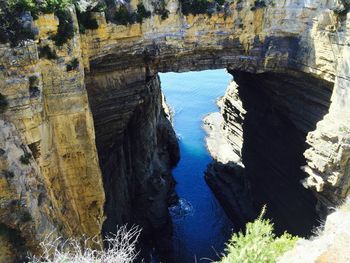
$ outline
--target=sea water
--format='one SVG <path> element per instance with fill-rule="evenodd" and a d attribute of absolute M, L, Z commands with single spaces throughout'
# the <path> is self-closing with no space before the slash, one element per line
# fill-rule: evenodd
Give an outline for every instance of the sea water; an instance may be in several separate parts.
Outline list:
<path fill-rule="evenodd" d="M 181 155 L 181 159 L 178 166 L 172 171 L 177 182 L 176 190 L 180 198 L 180 205 L 169 209 L 173 219 L 174 230 L 173 241 L 176 258 L 176 262 L 209 262 L 208 259 L 217 260 L 223 251 L 224 245 L 231 236 L 232 224 L 217 201 L 204 179 L 204 175 L 207 165 L 212 161 L 205 145 L 205 133 L 202 127 L 204 117 L 211 112 L 218 111 L 216 101 L 219 97 L 223 96 L 232 76 L 224 70 L 211 70 L 198 72 L 176 73 L 164 73 L 160 75 L 162 90 L 165 95 L 168 104 L 173 112 L 173 123 L 179 140 Z"/>

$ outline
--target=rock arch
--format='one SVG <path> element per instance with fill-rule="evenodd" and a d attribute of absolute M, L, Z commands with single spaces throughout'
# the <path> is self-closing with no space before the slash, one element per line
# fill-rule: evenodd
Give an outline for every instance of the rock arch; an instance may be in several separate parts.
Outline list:
<path fill-rule="evenodd" d="M 63 46 L 56 49 L 60 58 L 54 61 L 39 57 L 38 47 L 43 44 L 53 45 L 50 36 L 57 31 L 57 22 L 52 15 L 46 15 L 35 22 L 40 32 L 40 41 L 28 42 L 22 47 L 0 46 L 0 91 L 9 99 L 9 110 L 2 115 L 4 121 L 1 137 L 6 137 L 4 131 L 18 134 L 19 139 L 5 147 L 6 139 L 0 146 L 8 154 L 2 155 L 1 169 L 14 171 L 14 177 L 8 178 L 2 175 L 0 186 L 9 185 L 15 190 L 18 201 L 24 203 L 23 209 L 34 217 L 25 223 L 28 230 L 23 234 L 27 239 L 38 240 L 51 228 L 64 236 L 80 236 L 84 233 L 92 236 L 100 233 L 104 219 L 104 200 L 107 193 L 107 206 L 118 209 L 108 218 L 115 222 L 122 222 L 132 216 L 130 207 L 136 203 L 151 203 L 147 216 L 155 210 L 166 211 L 165 202 L 153 202 L 147 189 L 155 189 L 158 200 L 171 195 L 172 182 L 168 179 L 165 188 L 162 178 L 169 177 L 169 169 L 178 159 L 176 142 L 162 111 L 157 72 L 196 70 L 218 68 L 256 74 L 277 74 L 302 78 L 306 75 L 315 79 L 319 79 L 334 87 L 329 112 L 317 125 L 317 129 L 309 134 L 307 140 L 311 147 L 305 152 L 307 163 L 304 170 L 310 175 L 305 184 L 313 189 L 321 204 L 328 206 L 335 204 L 347 195 L 350 187 L 349 165 L 349 76 L 348 18 L 330 10 L 337 7 L 337 2 L 322 0 L 302 1 L 296 0 L 280 1 L 273 6 L 252 10 L 253 0 L 232 2 L 230 16 L 224 14 L 184 16 L 179 12 L 179 3 L 175 0 L 168 0 L 167 4 L 170 12 L 168 19 L 162 20 L 158 15 L 154 15 L 139 24 L 124 26 L 107 23 L 103 13 L 95 13 L 99 26 L 97 30 L 86 30 L 86 34 L 77 34 Z M 13 197 L 2 194 L 1 221 L 11 228 L 20 229 L 19 214 L 9 221 Z M 23 154 L 35 146 L 36 151 L 35 158 L 31 159 L 28 169 L 8 159 L 9 153 Z M 37 75 L 39 95 L 31 99 L 29 92 L 30 78 Z M 132 198 L 140 187 L 134 181 L 150 184 L 138 199 Z M 158 221 L 148 218 L 146 223 L 155 226 L 168 221 L 164 212 Z M 67 64 L 75 58 L 79 60 L 79 66 L 75 70 L 67 71 Z M 100 169 L 116 172 L 114 178 L 105 175 L 104 188 Z M 39 191 L 33 199 L 27 186 L 35 184 Z M 148 147 L 144 147 L 139 140 L 147 135 Z M 139 164 L 129 162 L 139 156 Z M 20 178 L 26 178 L 23 184 L 16 184 Z"/>

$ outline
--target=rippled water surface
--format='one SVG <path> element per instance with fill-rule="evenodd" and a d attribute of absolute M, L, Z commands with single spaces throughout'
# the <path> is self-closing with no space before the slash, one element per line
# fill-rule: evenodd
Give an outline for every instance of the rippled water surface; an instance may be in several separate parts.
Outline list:
<path fill-rule="evenodd" d="M 224 70 L 211 70 L 209 71 L 178 73 L 170 73 L 160 74 L 162 89 L 170 106 L 174 112 L 174 126 L 180 141 L 181 159 L 177 167 L 173 172 L 177 183 L 177 192 L 181 198 L 181 207 L 174 208 L 170 211 L 173 216 L 174 226 L 174 243 L 176 258 L 176 262 L 210 262 L 202 258 L 217 259 L 217 254 L 221 253 L 225 243 L 230 237 L 232 225 L 211 191 L 204 180 L 204 172 L 211 159 L 206 149 L 204 140 L 205 134 L 202 128 L 202 120 L 207 114 L 218 110 L 216 104 L 217 98 L 223 95 L 232 77 Z"/>

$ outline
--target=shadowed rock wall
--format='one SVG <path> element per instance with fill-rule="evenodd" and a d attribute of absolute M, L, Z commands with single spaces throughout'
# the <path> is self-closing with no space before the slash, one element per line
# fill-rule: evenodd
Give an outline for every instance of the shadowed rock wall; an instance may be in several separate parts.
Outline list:
<path fill-rule="evenodd" d="M 261 74 L 254 74 L 232 71 L 235 83 L 230 85 L 225 95 L 219 102 L 222 117 L 221 128 L 216 131 L 224 137 L 235 155 L 231 154 L 231 161 L 225 164 L 220 153 L 209 169 L 206 177 L 209 184 L 215 192 L 220 193 L 222 183 L 233 185 L 231 192 L 227 191 L 221 200 L 231 211 L 231 218 L 241 218 L 242 223 L 254 217 L 248 207 L 241 199 L 249 197 L 248 199 L 255 208 L 255 216 L 259 213 L 263 205 L 267 205 L 268 216 L 273 219 L 278 232 L 282 233 L 286 230 L 294 234 L 301 235 L 309 234 L 313 226 L 318 223 L 315 208 L 317 200 L 313 194 L 302 186 L 301 182 L 307 175 L 300 169 L 307 162 L 302 155 L 308 146 L 305 142 L 307 133 L 315 128 L 317 123 L 328 112 L 332 90 L 332 83 L 311 77 L 303 73 L 293 72 L 286 74 L 265 73 Z M 226 166 L 229 173 L 222 172 L 222 166 Z M 209 148 L 213 153 L 213 148 L 208 140 Z M 236 161 L 235 166 L 230 162 Z M 242 228 L 245 224 L 240 224 Z"/>
<path fill-rule="evenodd" d="M 103 232 L 107 234 L 116 230 L 117 225 L 129 223 L 139 225 L 143 228 L 142 235 L 145 245 L 158 247 L 168 242 L 171 231 L 171 222 L 168 210 L 168 206 L 177 201 L 177 196 L 174 190 L 175 184 L 171 174 L 171 168 L 175 166 L 179 159 L 179 150 L 175 133 L 170 122 L 167 118 L 162 106 L 162 100 L 158 75 L 148 77 L 144 67 L 133 71 L 106 73 L 100 73 L 88 75 L 87 86 L 91 108 L 95 120 L 95 127 L 97 138 L 96 142 L 103 176 L 106 195 L 105 211 L 107 218 L 104 224 Z"/>

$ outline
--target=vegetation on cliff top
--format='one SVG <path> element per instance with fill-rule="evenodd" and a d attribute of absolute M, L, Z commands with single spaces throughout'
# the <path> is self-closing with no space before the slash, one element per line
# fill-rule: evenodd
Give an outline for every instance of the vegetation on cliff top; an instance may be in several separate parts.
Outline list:
<path fill-rule="evenodd" d="M 34 35 L 28 27 L 24 27 L 23 24 L 20 13 L 11 2 L 4 0 L 0 0 L 0 43 L 5 43 L 10 42 L 14 45 L 17 45 L 21 40 L 34 38 Z"/>
<path fill-rule="evenodd" d="M 52 38 L 59 47 L 65 43 L 74 36 L 74 30 L 73 19 L 69 10 L 68 7 L 74 5 L 76 6 L 80 32 L 84 33 L 86 29 L 96 29 L 98 26 L 97 22 L 91 15 L 91 11 L 100 11 L 104 8 L 102 4 L 98 4 L 84 11 L 80 10 L 77 0 L 9 0 L 11 1 L 0 0 L 0 43 L 5 43 L 9 42 L 14 46 L 18 45 L 21 41 L 28 39 L 34 39 L 36 34 L 37 29 L 34 28 L 33 21 L 39 14 L 55 13 L 59 20 L 58 34 Z"/>
<path fill-rule="evenodd" d="M 10 43 L 15 46 L 27 39 L 34 39 L 38 32 L 33 23 L 33 19 L 37 18 L 39 14 L 55 13 L 59 20 L 58 33 L 52 38 L 57 46 L 61 46 L 74 36 L 74 30 L 73 19 L 68 7 L 74 5 L 76 10 L 79 26 L 80 33 L 85 33 L 86 29 L 98 29 L 98 23 L 91 13 L 96 12 L 102 12 L 106 10 L 107 6 L 104 1 L 82 7 L 77 0 L 9 0 L 11 1 L 0 0 L 0 43 Z M 117 10 L 111 22 L 124 25 L 136 23 L 142 23 L 143 20 L 151 16 L 151 12 L 147 10 L 144 5 L 141 3 L 137 5 L 137 10 L 131 13 L 123 3 Z M 156 14 L 158 14 L 164 19 L 168 17 L 168 12 L 165 7 L 164 1 L 160 1 L 155 9 Z"/>
<path fill-rule="evenodd" d="M 7 2 L 9 3 L 9 5 L 12 10 L 16 10 L 20 12 L 27 11 L 29 11 L 34 15 L 38 14 L 39 12 L 44 13 L 53 13 L 57 11 L 66 9 L 67 7 L 75 2 L 74 0 L 43 0 L 39 1 L 31 0 L 11 0 Z"/>
<path fill-rule="evenodd" d="M 225 250 L 227 254 L 221 259 L 220 263 L 239 263 L 243 262 L 247 263 L 266 262 L 270 263 L 274 262 L 283 254 L 287 251 L 293 248 L 298 238 L 286 233 L 279 237 L 274 234 L 274 228 L 272 223 L 267 219 L 262 219 L 266 211 L 264 207 L 259 217 L 253 222 L 247 223 L 245 233 L 240 232 L 233 235 L 230 241 L 229 241 Z"/>
<path fill-rule="evenodd" d="M 191 14 L 195 15 L 202 14 L 210 14 L 214 12 L 215 11 L 219 11 L 221 8 L 226 2 L 226 0 L 180 0 L 181 6 L 181 10 L 184 15 L 188 15 Z"/>
<path fill-rule="evenodd" d="M 127 6 L 122 5 L 118 8 L 116 12 L 114 17 L 114 21 L 115 23 L 124 25 L 138 23 L 142 23 L 143 19 L 148 18 L 151 16 L 151 12 L 147 11 L 143 4 L 141 3 L 137 5 L 137 10 L 134 12 L 130 13 L 126 7 Z"/>
<path fill-rule="evenodd" d="M 254 4 L 251 8 L 252 12 L 253 11 L 260 8 L 264 8 L 270 6 L 274 6 L 274 4 L 273 0 L 255 0 L 254 3 Z"/>
<path fill-rule="evenodd" d="M 41 13 L 55 13 L 59 19 L 60 23 L 59 24 L 58 33 L 54 38 L 56 44 L 60 45 L 73 36 L 73 30 L 72 19 L 68 10 L 67 7 L 75 2 L 72 0 L 44 0 L 40 1 L 30 0 L 9 0 L 11 1 L 0 0 L 0 43 L 5 43 L 9 42 L 14 46 L 18 45 L 22 41 L 28 39 L 34 39 L 37 32 L 33 25 L 33 18 L 35 18 Z"/>

